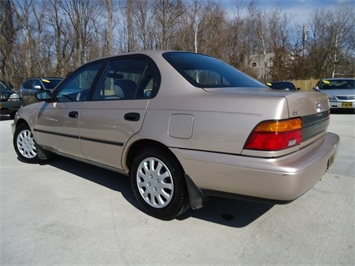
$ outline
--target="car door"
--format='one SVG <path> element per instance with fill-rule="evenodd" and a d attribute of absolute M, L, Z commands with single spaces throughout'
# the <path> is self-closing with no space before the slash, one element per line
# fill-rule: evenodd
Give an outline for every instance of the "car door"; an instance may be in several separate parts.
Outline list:
<path fill-rule="evenodd" d="M 94 85 L 100 69 L 103 63 L 96 63 L 94 64 L 86 65 L 76 71 L 63 82 L 59 88 L 55 91 L 53 96 L 56 100 L 43 104 L 37 119 L 36 134 L 39 142 L 42 146 L 73 157 L 83 158 L 83 156 L 80 144 L 79 131 L 79 126 L 81 122 L 81 113 L 84 105 L 89 96 L 89 92 Z"/>
<path fill-rule="evenodd" d="M 147 61 L 141 58 L 125 58 L 112 60 L 107 67 L 105 71 L 94 95 L 92 101 L 88 101 L 83 108 L 81 115 L 80 132 L 82 149 L 85 156 L 89 160 L 115 168 L 122 169 L 121 158 L 123 150 L 127 141 L 141 129 L 149 99 L 153 94 L 147 92 L 153 90 L 153 72 Z"/>
<path fill-rule="evenodd" d="M 34 79 L 31 79 L 24 81 L 19 91 L 19 94 L 25 106 L 26 105 L 35 102 L 35 98 L 34 96 L 35 92 L 38 92 L 38 90 L 33 89 L 33 84 L 35 80 Z"/>

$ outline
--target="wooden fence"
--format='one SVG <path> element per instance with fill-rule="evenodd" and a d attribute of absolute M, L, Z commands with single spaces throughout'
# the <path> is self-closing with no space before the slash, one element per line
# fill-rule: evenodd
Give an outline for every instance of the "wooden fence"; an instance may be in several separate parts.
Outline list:
<path fill-rule="evenodd" d="M 312 90 L 315 85 L 316 87 L 316 83 L 317 85 L 318 80 L 292 80 L 293 84 L 297 87 L 295 88 L 300 88 L 300 90 L 304 91 L 308 91 Z"/>

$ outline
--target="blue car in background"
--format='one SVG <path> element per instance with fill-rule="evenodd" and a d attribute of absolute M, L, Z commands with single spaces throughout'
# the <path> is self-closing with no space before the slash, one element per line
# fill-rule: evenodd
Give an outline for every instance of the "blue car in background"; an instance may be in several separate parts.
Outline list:
<path fill-rule="evenodd" d="M 13 119 L 17 111 L 21 106 L 22 102 L 19 96 L 12 88 L 12 86 L 1 80 L 0 81 L 0 114 L 3 115 L 9 115 Z"/>

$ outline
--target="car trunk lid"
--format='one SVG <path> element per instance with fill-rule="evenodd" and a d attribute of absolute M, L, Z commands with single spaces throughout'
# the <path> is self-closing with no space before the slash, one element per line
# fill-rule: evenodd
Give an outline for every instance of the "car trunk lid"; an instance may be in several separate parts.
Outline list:
<path fill-rule="evenodd" d="M 266 101 L 269 97 L 282 98 L 286 100 L 287 104 L 283 105 L 283 108 L 287 108 L 286 113 L 288 113 L 288 117 L 280 118 L 278 119 L 286 119 L 301 118 L 302 122 L 302 137 L 301 146 L 310 144 L 311 143 L 317 139 L 317 135 L 323 134 L 327 129 L 329 122 L 329 103 L 327 95 L 323 93 L 315 91 L 300 92 L 284 91 L 278 91 L 262 88 L 258 89 L 252 88 L 217 88 L 212 89 L 204 89 L 208 92 L 217 94 L 244 95 L 248 95 L 259 98 L 263 96 Z M 274 113 L 281 112 L 277 110 L 278 106 L 275 107 Z M 256 112 L 260 112 L 260 110 L 256 110 Z M 265 116 L 264 119 L 268 119 Z"/>
<path fill-rule="evenodd" d="M 319 134 L 323 132 L 327 129 L 329 122 L 329 103 L 327 95 L 317 92 L 306 92 L 302 93 L 296 93 L 285 96 L 287 98 L 289 113 L 289 118 L 297 117 L 301 117 L 302 119 L 303 130 L 302 135 L 302 142 L 306 141 Z"/>

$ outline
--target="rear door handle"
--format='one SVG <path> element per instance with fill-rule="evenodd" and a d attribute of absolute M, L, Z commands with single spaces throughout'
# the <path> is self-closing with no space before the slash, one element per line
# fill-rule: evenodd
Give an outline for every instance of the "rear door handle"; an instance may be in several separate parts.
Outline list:
<path fill-rule="evenodd" d="M 78 112 L 76 111 L 73 111 L 69 112 L 69 117 L 73 118 L 77 118 L 78 116 Z"/>
<path fill-rule="evenodd" d="M 140 117 L 140 115 L 141 114 L 137 113 L 131 112 L 133 113 L 127 113 L 124 115 L 124 119 L 128 121 L 139 121 Z"/>

